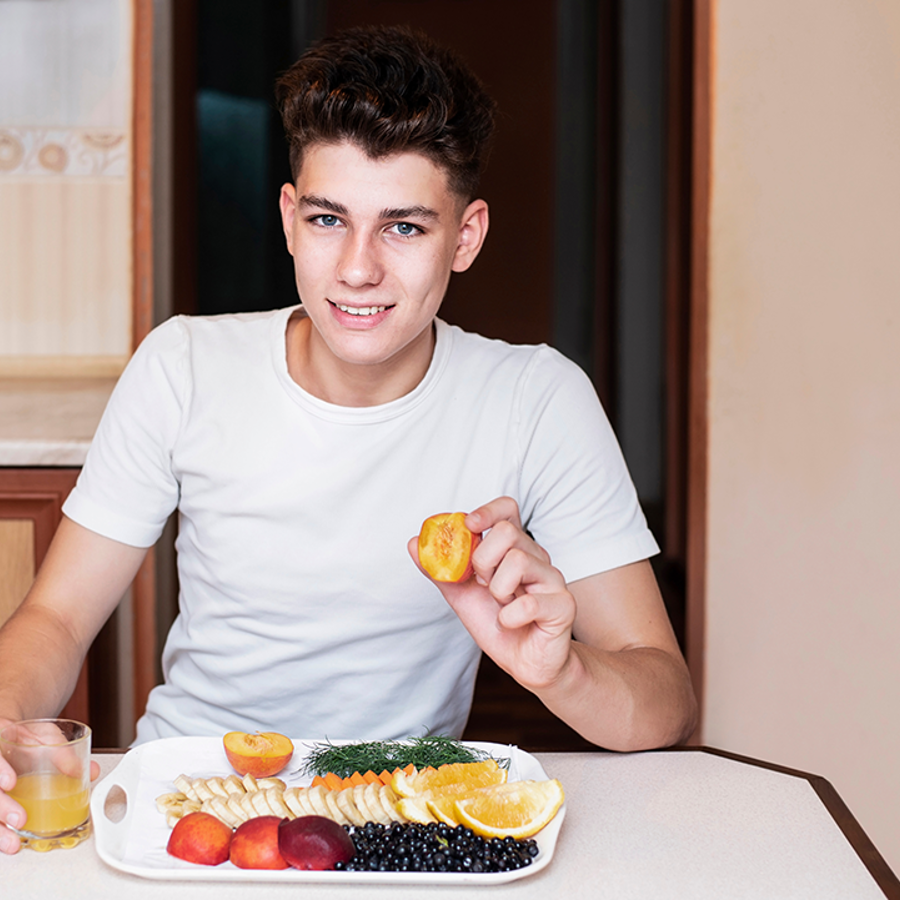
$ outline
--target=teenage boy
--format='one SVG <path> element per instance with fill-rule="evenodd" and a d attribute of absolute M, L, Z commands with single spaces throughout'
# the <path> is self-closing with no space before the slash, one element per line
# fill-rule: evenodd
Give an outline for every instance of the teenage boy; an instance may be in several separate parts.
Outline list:
<path fill-rule="evenodd" d="M 267 313 L 172 319 L 150 333 L 119 381 L 47 559 L 26 601 L 0 634 L 0 716 L 11 719 L 53 714 L 64 704 L 91 641 L 118 602 L 173 509 L 179 510 L 180 611 L 163 650 L 165 683 L 152 691 L 136 740 L 261 728 L 309 738 L 390 738 L 431 731 L 459 735 L 466 723 L 480 653 L 485 652 L 581 734 L 606 748 L 632 750 L 674 743 L 689 735 L 696 714 L 690 682 L 647 559 L 656 551 L 616 443 L 587 377 L 548 347 L 518 347 L 468 334 L 436 318 L 451 273 L 471 266 L 488 231 L 488 206 L 475 194 L 493 127 L 493 105 L 476 79 L 455 57 L 405 29 L 371 28 L 344 33 L 315 46 L 278 81 L 278 96 L 290 145 L 293 181 L 282 188 L 280 206 L 302 306 Z M 474 556 L 475 578 L 462 585 L 437 585 L 418 571 L 414 535 L 427 515 L 448 510 L 469 510 L 467 525 L 486 536 Z M 0 793 L 0 820 L 22 812 Z M 0 788 L 10 788 L 12 772 L 2 767 Z"/>

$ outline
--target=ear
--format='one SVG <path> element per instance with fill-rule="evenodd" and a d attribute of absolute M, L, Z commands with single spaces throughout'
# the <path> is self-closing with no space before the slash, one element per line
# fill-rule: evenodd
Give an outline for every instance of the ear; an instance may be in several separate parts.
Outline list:
<path fill-rule="evenodd" d="M 289 253 L 293 254 L 293 227 L 296 208 L 296 191 L 294 185 L 286 182 L 282 187 L 280 192 L 279 203 L 284 233 Z"/>
<path fill-rule="evenodd" d="M 462 272 L 468 269 L 478 255 L 486 237 L 489 226 L 489 214 L 488 205 L 484 200 L 476 199 L 467 206 L 461 216 L 458 242 L 451 269 L 456 272 Z"/>

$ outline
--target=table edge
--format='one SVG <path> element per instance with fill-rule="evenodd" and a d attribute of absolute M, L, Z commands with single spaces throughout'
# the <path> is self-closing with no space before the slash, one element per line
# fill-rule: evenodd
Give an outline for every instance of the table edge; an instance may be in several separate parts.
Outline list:
<path fill-rule="evenodd" d="M 717 748 L 704 745 L 678 745 L 644 752 L 700 752 L 806 780 L 810 785 L 870 875 L 888 900 L 900 900 L 900 881 L 885 860 L 831 783 L 822 776 Z M 94 748 L 92 752 L 96 754 L 123 755 L 128 748 Z M 582 750 L 574 751 L 532 750 L 539 756 L 543 753 L 590 752 Z"/>
<path fill-rule="evenodd" d="M 663 749 L 663 752 L 701 752 L 803 779 L 808 782 L 875 882 L 889 900 L 900 900 L 900 881 L 833 786 L 824 777 L 811 773 L 705 745 L 681 745 Z"/>

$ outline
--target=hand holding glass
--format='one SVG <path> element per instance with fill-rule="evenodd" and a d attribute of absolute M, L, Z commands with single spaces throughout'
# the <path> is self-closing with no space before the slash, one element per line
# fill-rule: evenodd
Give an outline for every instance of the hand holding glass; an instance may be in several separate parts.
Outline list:
<path fill-rule="evenodd" d="M 0 754 L 12 767 L 16 774 L 16 785 L 6 793 L 26 810 L 27 818 L 22 828 L 11 829 L 21 837 L 24 846 L 37 850 L 76 846 L 90 834 L 89 809 L 91 730 L 85 725 L 68 719 L 37 719 L 18 722 L 7 726 L 0 731 Z"/>

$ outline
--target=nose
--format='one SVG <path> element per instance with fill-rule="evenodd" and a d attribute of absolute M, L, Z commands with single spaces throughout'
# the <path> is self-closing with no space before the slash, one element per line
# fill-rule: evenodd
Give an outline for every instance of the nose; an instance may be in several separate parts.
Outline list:
<path fill-rule="evenodd" d="M 375 238 L 361 230 L 347 234 L 339 261 L 337 275 L 342 282 L 352 287 L 361 287 L 380 282 L 383 274 L 383 270 Z"/>

